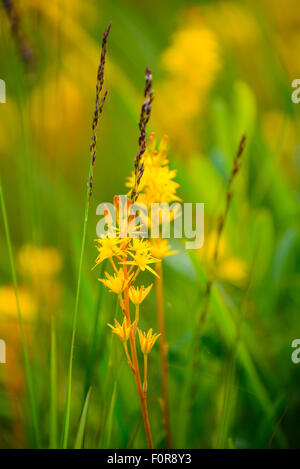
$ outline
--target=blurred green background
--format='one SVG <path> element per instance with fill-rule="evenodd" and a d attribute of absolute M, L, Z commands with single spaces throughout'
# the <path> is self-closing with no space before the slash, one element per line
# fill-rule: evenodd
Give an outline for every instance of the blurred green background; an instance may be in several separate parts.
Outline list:
<path fill-rule="evenodd" d="M 97 71 L 102 33 L 111 20 L 105 84 L 109 92 L 100 125 L 80 302 L 78 332 L 75 347 L 70 448 L 74 443 L 87 387 L 93 385 L 85 436 L 85 447 L 138 448 L 146 446 L 135 385 L 119 343 L 106 326 L 114 316 L 114 296 L 99 287 L 100 268 L 91 271 L 97 254 L 94 245 L 97 205 L 125 192 L 125 179 L 131 172 L 137 147 L 139 111 L 143 96 L 145 66 L 152 68 L 155 99 L 149 128 L 159 138 L 168 133 L 170 168 L 177 168 L 178 193 L 184 202 L 205 202 L 205 242 L 201 251 L 186 251 L 182 242 L 170 243 L 181 252 L 164 261 L 166 329 L 169 346 L 170 411 L 174 446 L 184 448 L 232 447 L 237 448 L 299 448 L 300 388 L 300 366 L 291 362 L 292 340 L 300 337 L 299 212 L 299 105 L 291 103 L 291 82 L 300 74 L 300 13 L 297 0 L 280 0 L 234 1 L 126 0 L 104 1 L 57 0 L 47 1 L 26 0 L 0 3 L 0 78 L 6 81 L 6 104 L 0 104 L 0 166 L 20 290 L 21 305 L 34 379 L 42 446 L 49 446 L 50 318 L 55 315 L 58 368 L 58 426 L 61 431 L 64 410 L 69 349 L 77 277 Z M 21 448 L 33 446 L 19 329 L 2 219 L 0 227 L 0 336 L 7 344 L 7 365 L 0 365 L 0 448 Z M 244 131 L 248 140 L 240 171 L 234 183 L 233 198 L 220 246 L 220 255 L 204 328 L 198 331 L 206 283 L 212 268 L 212 248 L 217 220 L 224 210 L 226 190 L 237 145 Z M 150 356 L 149 401 L 150 417 L 155 447 L 165 447 L 160 407 L 161 383 L 158 347 Z M 141 309 L 142 327 L 157 329 L 154 293 Z M 12 2 L 15 15 L 9 18 L 3 6 Z"/>

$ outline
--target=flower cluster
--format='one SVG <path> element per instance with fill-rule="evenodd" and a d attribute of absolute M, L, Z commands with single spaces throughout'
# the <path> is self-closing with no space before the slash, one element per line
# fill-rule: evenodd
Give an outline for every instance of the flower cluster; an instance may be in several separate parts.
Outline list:
<path fill-rule="evenodd" d="M 150 242 L 144 239 L 136 238 L 129 236 L 121 237 L 119 232 L 121 228 L 117 228 L 116 237 L 112 238 L 108 237 L 104 238 L 100 238 L 96 240 L 96 247 L 98 251 L 98 256 L 96 260 L 96 266 L 108 259 L 114 273 L 105 272 L 105 278 L 99 279 L 109 290 L 117 295 L 124 317 L 122 326 L 115 319 L 115 326 L 111 326 L 113 331 L 124 342 L 131 338 L 134 340 L 137 331 L 139 311 L 139 306 L 145 299 L 152 289 L 152 284 L 147 287 L 143 285 L 140 287 L 134 285 L 140 273 L 147 270 L 156 276 L 157 272 L 150 266 L 160 261 L 152 255 Z M 114 204 L 117 214 L 121 211 L 121 198 L 117 195 L 114 199 Z M 136 308 L 134 321 L 131 320 L 130 314 L 129 299 Z M 130 203 L 128 198 L 126 207 L 128 220 L 130 220 L 129 210 L 130 208 Z M 117 216 L 117 224 L 119 218 Z"/>
<path fill-rule="evenodd" d="M 173 201 L 181 201 L 176 195 L 176 191 L 179 186 L 174 180 L 176 176 L 176 170 L 170 170 L 168 166 L 167 154 L 167 145 L 168 137 L 165 135 L 156 150 L 156 137 L 154 133 L 152 133 L 149 138 L 147 147 L 143 157 L 144 172 L 139 187 L 139 202 L 144 204 L 149 208 L 151 207 L 151 203 L 155 202 L 162 203 L 162 202 L 169 203 Z M 128 178 L 127 187 L 131 188 L 134 187 L 135 175 L 133 172 L 132 175 Z"/>
<path fill-rule="evenodd" d="M 154 333 L 151 327 L 147 333 L 139 330 L 139 323 L 140 305 L 151 292 L 153 284 L 137 286 L 136 282 L 139 275 L 147 270 L 156 277 L 157 289 L 161 290 L 161 279 L 162 271 L 159 266 L 162 259 L 176 253 L 170 249 L 167 239 L 145 239 L 135 222 L 138 220 L 131 210 L 133 204 L 137 201 L 144 204 L 149 210 L 150 216 L 148 227 L 151 223 L 151 203 L 170 203 L 180 200 L 176 193 L 179 186 L 175 180 L 176 171 L 169 168 L 166 155 L 167 149 L 167 137 L 162 138 L 157 150 L 155 134 L 151 134 L 147 143 L 145 135 L 146 125 L 149 119 L 153 97 L 151 89 L 152 76 L 151 71 L 146 69 L 146 85 L 144 95 L 146 99 L 142 107 L 139 125 L 140 132 L 139 143 L 139 150 L 135 158 L 134 171 L 127 181 L 128 197 L 114 196 L 115 221 L 107 206 L 104 211 L 105 222 L 109 229 L 107 235 L 96 240 L 96 247 L 98 251 L 96 266 L 105 261 L 110 264 L 112 272 L 105 272 L 105 277 L 98 280 L 112 292 L 116 294 L 123 313 L 123 319 L 121 323 L 114 318 L 114 325 L 108 324 L 112 331 L 122 342 L 128 363 L 133 372 L 136 382 L 143 416 L 145 431 L 149 448 L 153 447 L 146 404 L 148 369 L 148 356 L 159 337 L 161 336 L 162 345 L 166 349 L 161 317 L 158 321 L 161 333 Z M 144 377 L 142 385 L 136 348 L 136 338 L 138 334 L 140 347 L 144 360 Z M 134 305 L 135 312 L 134 318 L 130 310 L 130 302 Z M 159 219 L 161 224 L 164 215 Z M 133 221 L 134 231 L 131 231 Z M 163 295 L 160 294 L 160 303 Z M 167 369 L 164 363 L 163 370 Z"/>
<path fill-rule="evenodd" d="M 178 171 L 169 169 L 167 155 L 167 147 L 168 137 L 164 136 L 157 147 L 156 137 L 153 132 L 149 138 L 147 147 L 143 157 L 144 173 L 139 188 L 139 202 L 145 204 L 149 210 L 148 213 L 148 226 L 151 226 L 151 203 L 158 203 L 160 204 L 165 203 L 180 202 L 181 200 L 176 194 L 179 184 L 174 180 Z M 171 251 L 168 240 L 160 238 L 154 238 L 150 240 L 150 249 L 152 256 L 158 259 L 162 259 L 168 256 L 176 253 L 176 251 Z M 126 187 L 133 188 L 135 178 L 133 172 L 126 183 Z"/>

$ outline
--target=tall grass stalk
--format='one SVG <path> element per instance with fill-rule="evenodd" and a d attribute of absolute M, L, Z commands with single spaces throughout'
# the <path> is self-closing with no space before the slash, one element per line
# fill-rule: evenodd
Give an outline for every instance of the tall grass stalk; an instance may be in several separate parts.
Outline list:
<path fill-rule="evenodd" d="M 185 439 L 188 427 L 189 416 L 192 411 L 192 404 L 195 392 L 194 386 L 194 373 L 199 368 L 200 354 L 200 344 L 204 327 L 207 317 L 211 300 L 212 290 L 214 286 L 215 279 L 213 275 L 211 278 L 207 278 L 202 305 L 198 310 L 195 326 L 195 331 L 193 335 L 188 356 L 193 357 L 188 363 L 185 378 L 185 385 L 183 389 L 183 394 L 182 405 L 186 404 L 188 409 L 185 413 L 183 421 L 183 439 Z M 246 136 L 242 135 L 238 148 L 233 161 L 233 165 L 226 191 L 225 204 L 225 208 L 223 214 L 219 217 L 217 227 L 217 236 L 214 248 L 212 261 L 215 269 L 219 256 L 219 246 L 220 242 L 228 215 L 232 199 L 232 189 L 233 183 L 240 169 L 241 160 L 244 150 L 246 142 Z M 235 363 L 233 358 L 229 367 L 230 374 L 229 387 L 231 387 L 234 379 L 234 369 Z M 228 386 L 226 383 L 225 388 L 224 403 L 223 407 L 226 411 L 225 406 Z M 222 441 L 225 439 L 220 437 Z M 217 437 L 220 442 L 219 436 Z"/>
<path fill-rule="evenodd" d="M 91 385 L 93 376 L 93 368 L 95 359 L 96 351 L 98 336 L 100 310 L 102 302 L 104 287 L 102 283 L 99 283 L 97 300 L 96 301 L 94 312 L 94 318 L 91 344 L 89 352 L 87 365 L 86 370 L 85 390 L 84 393 L 86 395 Z M 106 264 L 104 260 L 101 267 L 100 277 L 102 277 Z"/>
<path fill-rule="evenodd" d="M 247 284 L 240 308 L 240 314 L 236 326 L 236 338 L 229 356 L 228 364 L 225 371 L 224 390 L 221 414 L 217 427 L 215 447 L 218 449 L 229 447 L 230 444 L 229 439 L 229 435 L 234 409 L 237 399 L 237 360 L 240 343 L 242 342 L 242 326 L 248 306 L 248 301 L 251 284 L 253 269 L 255 264 L 258 247 L 257 245 L 248 278 Z"/>
<path fill-rule="evenodd" d="M 4 197 L 1 179 L 0 181 L 0 201 L 5 233 L 10 265 L 11 267 L 12 279 L 15 293 L 18 317 L 20 329 L 23 353 L 24 357 L 26 381 L 27 383 L 30 412 L 34 442 L 35 447 L 40 448 L 40 439 L 38 423 L 36 403 L 35 399 L 32 372 L 30 364 L 26 340 L 22 315 L 21 311 L 15 267 L 11 242 L 8 222 Z"/>
<path fill-rule="evenodd" d="M 102 112 L 107 92 L 106 92 L 100 100 L 100 93 L 101 93 L 104 81 L 104 67 L 105 63 L 107 39 L 111 25 L 109 25 L 103 35 L 102 44 L 101 58 L 97 76 L 96 97 L 96 104 L 93 122 L 93 131 L 92 142 L 90 148 L 90 159 L 88 181 L 86 192 L 85 209 L 80 254 L 78 274 L 74 311 L 73 318 L 71 343 L 68 372 L 67 391 L 65 408 L 65 412 L 62 436 L 62 447 L 66 449 L 68 444 L 70 421 L 72 382 L 72 378 L 74 351 L 78 317 L 79 298 L 82 275 L 82 271 L 83 261 L 86 239 L 90 200 L 92 194 L 93 176 L 93 168 L 95 161 L 96 154 L 97 130 L 97 126 L 99 117 Z"/>

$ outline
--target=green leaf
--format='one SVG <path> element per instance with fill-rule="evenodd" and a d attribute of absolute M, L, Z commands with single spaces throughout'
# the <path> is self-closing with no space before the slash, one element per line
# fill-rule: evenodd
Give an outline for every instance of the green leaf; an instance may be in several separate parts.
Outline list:
<path fill-rule="evenodd" d="M 79 426 L 76 438 L 74 449 L 79 449 L 83 448 L 85 430 L 86 426 L 87 417 L 90 398 L 92 387 L 90 387 L 88 392 L 86 398 L 83 408 L 79 424 Z"/>

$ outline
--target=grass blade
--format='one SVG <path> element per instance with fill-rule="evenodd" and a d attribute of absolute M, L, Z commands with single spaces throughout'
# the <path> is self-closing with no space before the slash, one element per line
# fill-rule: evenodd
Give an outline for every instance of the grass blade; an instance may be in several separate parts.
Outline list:
<path fill-rule="evenodd" d="M 51 340 L 50 363 L 50 448 L 55 449 L 57 448 L 57 382 L 56 353 L 56 341 L 55 318 L 53 312 L 51 315 Z"/>
<path fill-rule="evenodd" d="M 90 398 L 92 387 L 90 387 L 88 391 L 81 415 L 79 426 L 76 438 L 74 449 L 79 449 L 83 448 L 84 437 L 86 425 L 88 411 Z"/>
<path fill-rule="evenodd" d="M 115 381 L 111 400 L 107 419 L 106 429 L 103 448 L 108 449 L 110 445 L 111 436 L 112 430 L 113 416 L 115 404 L 116 394 L 117 382 Z"/>

